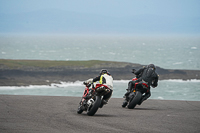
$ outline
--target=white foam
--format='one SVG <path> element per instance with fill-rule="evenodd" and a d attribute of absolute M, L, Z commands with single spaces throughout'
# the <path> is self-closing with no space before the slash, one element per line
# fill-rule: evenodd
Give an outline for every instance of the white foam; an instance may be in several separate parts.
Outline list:
<path fill-rule="evenodd" d="M 36 85 L 22 86 L 0 86 L 0 90 L 13 90 L 28 89 L 36 89 L 40 88 L 43 89 L 50 88 L 61 87 L 61 88 L 73 86 L 83 86 L 83 82 L 82 81 L 70 82 L 62 82 L 61 80 L 60 84 L 53 83 L 50 85 Z"/>
<path fill-rule="evenodd" d="M 166 82 L 164 81 L 173 82 L 200 82 L 200 80 L 196 79 L 187 80 L 177 79 L 168 79 L 166 80 L 160 80 L 157 82 Z M 117 83 L 127 83 L 132 80 L 115 80 L 112 82 Z"/>
<path fill-rule="evenodd" d="M 191 49 L 197 49 L 197 47 L 191 47 Z"/>
<path fill-rule="evenodd" d="M 57 87 L 63 87 L 76 86 L 83 86 L 83 81 L 69 82 L 62 82 L 61 80 L 60 84 L 58 84 L 52 83 L 51 86 L 54 87 L 54 86 Z"/>
<path fill-rule="evenodd" d="M 114 80 L 113 83 L 127 83 L 131 80 Z"/>
<path fill-rule="evenodd" d="M 173 65 L 176 65 L 183 64 L 183 62 L 177 62 L 173 63 Z"/>
<path fill-rule="evenodd" d="M 84 86 L 83 83 L 83 81 L 67 82 L 60 81 L 60 83 L 53 83 L 50 85 L 37 85 L 21 86 L 0 86 L 0 90 L 13 90 L 28 89 L 38 89 L 38 88 L 42 89 L 53 88 L 57 87 L 62 88 L 73 87 L 77 86 L 78 87 Z M 196 83 L 200 82 L 200 80 L 194 79 L 190 80 L 174 79 L 171 79 L 167 80 L 159 80 L 159 82 L 196 82 Z M 126 84 L 131 80 L 114 80 L 113 83 L 116 84 L 123 83 L 121 84 Z"/>
<path fill-rule="evenodd" d="M 170 79 L 166 80 L 160 80 L 161 82 L 163 81 L 166 82 L 164 81 L 175 82 L 200 82 L 200 80 L 196 79 L 187 80 L 177 79 Z"/>
<path fill-rule="evenodd" d="M 44 88 L 48 88 L 51 86 L 45 85 L 31 85 L 27 86 L 0 86 L 0 90 L 14 90 L 27 89 L 33 89 Z"/>
<path fill-rule="evenodd" d="M 160 96 L 157 98 L 163 100 L 164 98 Z"/>

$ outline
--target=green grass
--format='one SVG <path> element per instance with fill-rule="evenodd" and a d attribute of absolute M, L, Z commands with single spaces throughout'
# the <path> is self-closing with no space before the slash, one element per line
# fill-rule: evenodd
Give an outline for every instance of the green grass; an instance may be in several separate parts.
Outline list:
<path fill-rule="evenodd" d="M 14 68 L 18 67 L 16 68 L 29 67 L 39 67 L 43 68 L 54 67 L 69 67 L 78 66 L 87 67 L 91 67 L 95 65 L 98 65 L 108 63 L 116 63 L 118 62 L 104 61 L 95 60 L 83 61 L 57 61 L 41 60 L 18 60 L 4 59 L 0 59 L 0 66 L 2 65 L 7 67 L 10 68 Z"/>

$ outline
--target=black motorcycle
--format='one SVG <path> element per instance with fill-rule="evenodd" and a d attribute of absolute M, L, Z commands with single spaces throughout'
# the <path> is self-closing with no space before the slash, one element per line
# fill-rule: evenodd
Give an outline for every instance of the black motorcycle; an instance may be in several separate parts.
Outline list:
<path fill-rule="evenodd" d="M 122 107 L 126 107 L 126 106 L 130 109 L 134 109 L 137 104 L 140 105 L 142 101 L 143 97 L 143 94 L 144 96 L 146 92 L 147 94 L 149 90 L 148 88 L 148 84 L 147 86 L 146 82 L 142 82 L 138 83 L 135 83 L 135 86 L 132 90 L 132 91 L 127 97 L 128 102 L 123 102 Z M 137 80 L 135 77 L 134 80 Z M 127 105 L 128 103 L 128 107 Z"/>

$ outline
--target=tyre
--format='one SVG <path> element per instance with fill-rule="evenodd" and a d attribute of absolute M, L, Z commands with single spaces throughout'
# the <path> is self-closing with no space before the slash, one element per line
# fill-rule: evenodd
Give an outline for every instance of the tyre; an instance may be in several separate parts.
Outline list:
<path fill-rule="evenodd" d="M 134 98 L 130 100 L 128 107 L 130 109 L 136 108 L 135 107 L 139 101 L 140 101 L 142 97 L 142 93 L 139 91 L 137 91 L 135 97 Z"/>
<path fill-rule="evenodd" d="M 87 115 L 92 116 L 96 113 L 101 103 L 101 97 L 100 96 L 96 96 L 96 99 L 94 103 L 89 107 L 87 111 Z"/>

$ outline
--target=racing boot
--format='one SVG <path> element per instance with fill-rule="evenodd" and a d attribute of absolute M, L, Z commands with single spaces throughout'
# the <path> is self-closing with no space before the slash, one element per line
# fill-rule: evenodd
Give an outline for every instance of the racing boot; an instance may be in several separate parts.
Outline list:
<path fill-rule="evenodd" d="M 127 106 L 129 99 L 128 95 L 127 97 L 126 95 L 124 102 L 123 100 L 122 106 L 123 108 Z"/>
<path fill-rule="evenodd" d="M 122 106 L 123 108 L 127 106 L 128 102 L 127 99 L 125 99 L 122 104 Z"/>
<path fill-rule="evenodd" d="M 100 108 L 104 107 L 102 106 L 108 103 L 108 100 L 105 100 L 103 98 L 99 107 Z"/>
<path fill-rule="evenodd" d="M 125 100 L 123 102 L 122 107 L 126 107 L 126 106 L 128 103 L 129 95 L 131 92 L 131 90 L 129 86 L 127 90 L 126 88 L 127 92 L 124 94 L 123 98 L 125 98 Z"/>
<path fill-rule="evenodd" d="M 110 90 L 110 92 L 108 94 L 104 95 L 104 96 L 99 107 L 102 108 L 103 106 L 103 105 L 107 104 L 109 99 L 110 99 L 112 94 L 112 90 Z"/>

